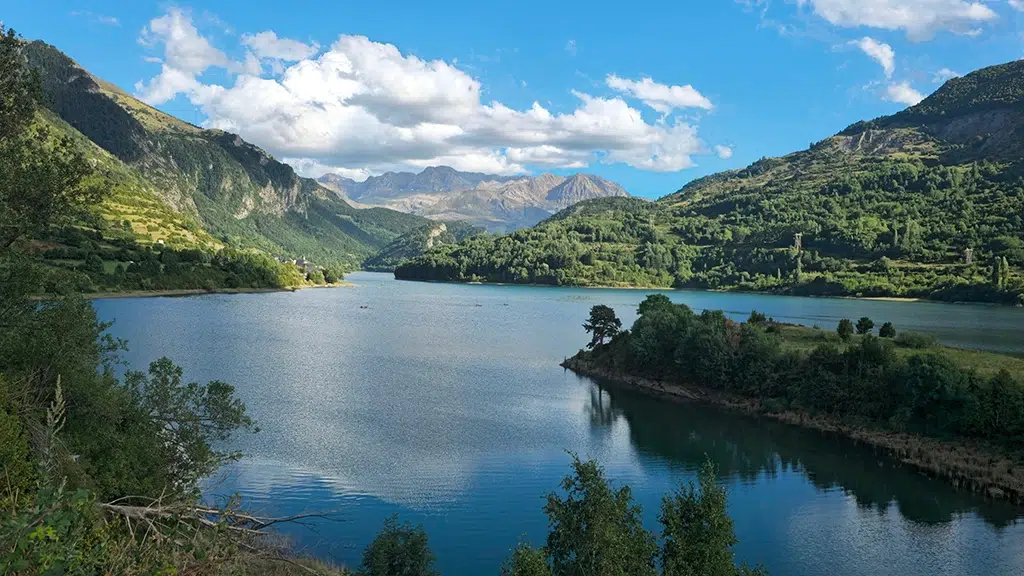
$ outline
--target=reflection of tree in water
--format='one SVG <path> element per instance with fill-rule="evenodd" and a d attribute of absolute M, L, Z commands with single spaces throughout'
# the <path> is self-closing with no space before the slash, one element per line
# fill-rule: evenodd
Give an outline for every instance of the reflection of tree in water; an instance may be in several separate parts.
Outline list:
<path fill-rule="evenodd" d="M 968 492 L 955 490 L 944 482 L 927 478 L 868 447 L 829 434 L 697 404 L 670 402 L 620 388 L 591 384 L 590 421 L 592 429 L 602 430 L 612 426 L 620 417 L 628 424 L 632 443 L 640 454 L 681 463 L 687 470 L 697 470 L 707 454 L 717 463 L 722 477 L 735 477 L 749 483 L 765 476 L 772 477 L 789 470 L 802 472 L 818 490 L 838 488 L 853 496 L 860 507 L 874 509 L 884 515 L 893 501 L 902 515 L 911 521 L 931 524 L 949 522 L 959 514 L 976 512 L 988 523 L 998 528 L 1014 524 L 1024 513 L 1024 509 L 1004 502 L 993 502 Z"/>

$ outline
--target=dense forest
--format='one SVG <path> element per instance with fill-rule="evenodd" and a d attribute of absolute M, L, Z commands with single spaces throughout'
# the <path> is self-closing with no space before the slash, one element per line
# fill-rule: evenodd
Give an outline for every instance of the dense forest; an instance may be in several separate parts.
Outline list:
<path fill-rule="evenodd" d="M 248 513 L 237 499 L 215 506 L 202 499 L 200 481 L 241 454 L 223 449 L 235 434 L 260 432 L 229 383 L 186 381 L 182 370 L 166 357 L 152 363 L 146 371 L 126 370 L 118 354 L 129 344 L 112 338 L 81 291 L 73 272 L 90 280 L 134 283 L 221 280 L 273 285 L 292 270 L 258 252 L 165 245 L 138 245 L 132 221 L 104 225 L 105 235 L 80 225 L 83 219 L 99 217 L 93 207 L 111 198 L 111 187 L 96 185 L 103 169 L 83 152 L 75 138 L 55 128 L 38 109 L 39 77 L 25 66 L 23 41 L 0 25 L 0 254 L 0 490 L 0 574 L 197 574 L 338 575 L 352 572 L 294 555 L 266 529 L 298 518 L 268 518 Z M 502 573 L 518 576 L 589 574 L 658 574 L 672 575 L 764 573 L 734 564 L 735 533 L 726 511 L 726 492 L 716 484 L 714 467 L 708 462 L 695 484 L 681 487 L 662 501 L 660 542 L 641 525 L 641 508 L 633 502 L 629 486 L 613 486 L 596 463 L 573 459 L 573 471 L 545 503 L 552 530 L 540 548 L 524 543 L 512 550 Z M 436 574 L 424 530 L 391 518 L 366 550 L 357 573 L 369 576 L 411 576 Z M 57 275 L 55 260 L 82 261 Z"/>
<path fill-rule="evenodd" d="M 1024 124 L 1024 95 L 1019 82 L 1024 63 L 1017 62 L 985 69 L 951 81 L 919 105 L 895 116 L 856 125 L 803 151 L 781 158 L 765 158 L 746 168 L 705 177 L 656 202 L 614 198 L 584 202 L 559 213 L 533 228 L 502 236 L 476 236 L 453 247 L 443 246 L 397 268 L 396 277 L 403 279 L 529 283 L 561 285 L 678 287 L 749 290 L 808 295 L 909 297 L 1024 305 L 1024 173 L 1019 134 Z"/>

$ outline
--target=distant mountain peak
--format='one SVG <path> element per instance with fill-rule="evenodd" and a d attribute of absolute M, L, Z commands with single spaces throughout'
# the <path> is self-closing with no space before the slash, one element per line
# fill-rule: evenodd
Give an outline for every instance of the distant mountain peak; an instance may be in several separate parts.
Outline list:
<path fill-rule="evenodd" d="M 630 196 L 622 187 L 615 183 L 594 175 L 576 173 L 549 191 L 547 195 L 547 200 L 557 205 L 559 210 L 581 201 L 606 197 L 625 197 Z"/>

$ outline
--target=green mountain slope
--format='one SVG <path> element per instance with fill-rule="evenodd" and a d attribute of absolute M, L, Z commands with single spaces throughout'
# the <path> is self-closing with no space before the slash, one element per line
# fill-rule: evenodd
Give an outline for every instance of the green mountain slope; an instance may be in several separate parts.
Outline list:
<path fill-rule="evenodd" d="M 1022 303 L 1024 251 L 1024 163 L 1021 152 L 1024 133 L 1024 61 L 982 70 L 949 82 L 917 106 L 892 116 L 859 123 L 803 151 L 780 158 L 765 158 L 746 168 L 704 177 L 653 203 L 643 204 L 618 198 L 580 203 L 531 229 L 505 236 L 471 238 L 457 247 L 437 249 L 395 270 L 400 279 L 469 280 L 594 285 L 634 285 L 756 290 L 799 294 L 893 296 Z"/>
<path fill-rule="evenodd" d="M 196 217 L 176 212 L 161 199 L 156 188 L 133 168 L 98 146 L 49 110 L 42 108 L 36 112 L 37 129 L 52 142 L 67 140 L 92 168 L 92 173 L 86 177 L 85 184 L 100 191 L 102 199 L 98 204 L 84 207 L 71 224 L 52 228 L 24 241 L 24 248 L 43 265 L 36 288 L 38 292 L 58 293 L 68 291 L 89 293 L 170 290 L 277 289 L 307 284 L 305 273 L 293 265 L 282 263 L 257 250 L 242 251 L 226 247 L 204 230 Z"/>
<path fill-rule="evenodd" d="M 420 256 L 427 251 L 435 247 L 453 245 L 469 237 L 484 233 L 484 229 L 465 222 L 437 222 L 417 228 L 397 238 L 363 263 L 363 269 L 373 271 L 391 271 L 404 262 Z"/>
<path fill-rule="evenodd" d="M 95 169 L 91 181 L 106 191 L 103 202 L 94 208 L 82 224 L 110 238 L 123 239 L 145 245 L 160 242 L 172 248 L 216 250 L 224 246 L 204 230 L 198 219 L 191 215 L 178 213 L 161 199 L 156 188 L 135 170 L 85 137 L 50 110 L 41 109 L 37 120 L 55 136 L 69 138 Z"/>
<path fill-rule="evenodd" d="M 345 263 L 353 267 L 398 236 L 428 222 L 424 218 L 383 209 L 361 210 L 354 208 L 311 179 L 303 178 L 256 146 L 224 131 L 201 129 L 152 108 L 90 74 L 53 46 L 37 41 L 25 46 L 30 65 L 40 70 L 44 89 L 44 104 L 77 131 L 134 170 L 151 185 L 158 197 L 177 213 L 194 218 L 219 241 L 231 246 L 260 249 L 272 255 L 304 256 L 321 263 Z"/>

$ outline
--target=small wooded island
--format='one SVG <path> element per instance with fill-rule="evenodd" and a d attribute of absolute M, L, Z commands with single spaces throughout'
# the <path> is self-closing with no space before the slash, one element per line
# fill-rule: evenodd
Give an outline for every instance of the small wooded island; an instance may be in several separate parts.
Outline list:
<path fill-rule="evenodd" d="M 881 448 L 900 461 L 959 486 L 1017 502 L 1024 498 L 1024 469 L 1020 453 L 1024 443 L 1024 360 L 1009 356 L 943 347 L 926 334 L 900 333 L 888 322 L 874 336 L 872 319 L 842 320 L 835 332 L 778 323 L 755 311 L 745 323 L 731 322 L 721 310 L 696 313 L 660 294 L 648 296 L 638 307 L 638 318 L 630 330 L 621 331 L 621 322 L 609 306 L 595 305 L 584 328 L 593 335 L 588 347 L 563 363 L 566 368 L 668 398 L 707 402 L 845 436 Z"/>

